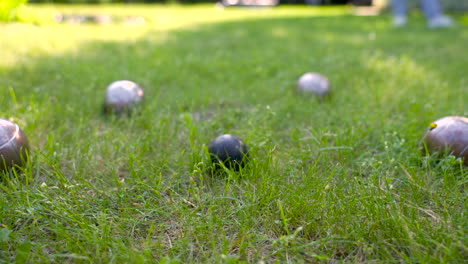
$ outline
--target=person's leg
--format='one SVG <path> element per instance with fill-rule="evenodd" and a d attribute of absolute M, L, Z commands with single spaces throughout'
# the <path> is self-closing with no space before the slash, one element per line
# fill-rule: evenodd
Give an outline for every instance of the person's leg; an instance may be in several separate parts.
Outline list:
<path fill-rule="evenodd" d="M 406 19 L 407 13 L 407 9 L 406 0 L 392 0 L 391 5 L 394 19 L 393 20 L 394 25 L 397 26 L 402 26 L 406 24 L 407 18 Z"/>
<path fill-rule="evenodd" d="M 448 17 L 443 15 L 439 1 L 440 0 L 420 0 L 421 7 L 424 14 L 428 22 L 428 26 L 432 28 L 441 27 L 449 27 L 453 25 L 453 23 L 452 19 Z"/>
<path fill-rule="evenodd" d="M 421 10 L 422 8 L 423 13 L 427 19 L 431 19 L 441 15 L 441 8 L 438 0 L 420 0 Z"/>
<path fill-rule="evenodd" d="M 407 11 L 406 0 L 392 0 L 391 5 L 394 17 L 395 16 L 406 16 Z M 425 0 L 420 0 L 423 1 Z"/>

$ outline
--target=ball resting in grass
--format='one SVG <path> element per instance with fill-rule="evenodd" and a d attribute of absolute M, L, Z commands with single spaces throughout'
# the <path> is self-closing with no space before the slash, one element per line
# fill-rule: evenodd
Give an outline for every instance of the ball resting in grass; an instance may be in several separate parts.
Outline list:
<path fill-rule="evenodd" d="M 6 120 L 0 119 L 0 170 L 4 171 L 17 166 L 21 167 L 25 165 L 29 149 L 29 144 L 24 132 L 20 129 L 18 125 Z"/>
<path fill-rule="evenodd" d="M 331 85 L 328 78 L 318 73 L 310 72 L 304 74 L 297 80 L 296 87 L 298 91 L 303 93 L 310 94 L 317 96 L 322 99 L 330 94 Z"/>
<path fill-rule="evenodd" d="M 112 82 L 107 88 L 105 98 L 104 109 L 105 113 L 112 113 L 117 115 L 128 114 L 128 115 L 134 112 L 136 107 L 141 104 L 144 94 L 142 89 L 135 83 L 131 81 L 123 80 Z"/>
<path fill-rule="evenodd" d="M 425 145 L 430 153 L 435 153 L 447 150 L 451 154 L 464 160 L 464 164 L 468 166 L 468 118 L 457 116 L 449 116 L 436 120 L 435 122 L 431 123 L 423 139 Z"/>
<path fill-rule="evenodd" d="M 229 134 L 225 134 L 218 137 L 211 142 L 208 148 L 212 162 L 215 166 L 219 167 L 220 162 L 224 164 L 228 168 L 237 170 L 245 165 L 248 152 L 247 146 L 239 137 Z"/>

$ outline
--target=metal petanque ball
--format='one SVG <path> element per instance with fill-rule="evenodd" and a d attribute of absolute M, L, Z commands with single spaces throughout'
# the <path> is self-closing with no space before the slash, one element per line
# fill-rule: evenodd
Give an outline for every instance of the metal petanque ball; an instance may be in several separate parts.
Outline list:
<path fill-rule="evenodd" d="M 459 116 L 449 116 L 436 120 L 435 122 L 431 123 L 423 139 L 430 153 L 434 153 L 448 149 L 452 155 L 462 158 L 466 166 L 468 166 L 468 118 Z"/>
<path fill-rule="evenodd" d="M 0 171 L 4 171 L 15 166 L 23 166 L 27 159 L 27 153 L 29 150 L 29 144 L 24 132 L 20 129 L 18 125 L 6 120 L 0 119 Z"/>
<path fill-rule="evenodd" d="M 219 165 L 219 162 L 221 162 L 227 167 L 233 169 L 237 169 L 245 165 L 246 159 L 247 154 L 248 156 L 248 149 L 246 145 L 239 137 L 228 134 L 225 134 L 218 137 L 212 141 L 208 148 L 211 158 L 212 162 Z"/>
<path fill-rule="evenodd" d="M 318 73 L 309 72 L 303 74 L 298 80 L 296 84 L 297 90 L 304 93 L 309 93 L 318 96 L 320 99 L 330 94 L 331 85 L 328 78 Z"/>
<path fill-rule="evenodd" d="M 104 110 L 107 113 L 113 113 L 119 115 L 126 114 L 130 114 L 135 110 L 133 109 L 140 104 L 143 99 L 144 94 L 142 89 L 135 83 L 131 81 L 125 80 L 119 80 L 121 81 L 116 81 L 110 84 L 107 88 L 105 97 Z"/>

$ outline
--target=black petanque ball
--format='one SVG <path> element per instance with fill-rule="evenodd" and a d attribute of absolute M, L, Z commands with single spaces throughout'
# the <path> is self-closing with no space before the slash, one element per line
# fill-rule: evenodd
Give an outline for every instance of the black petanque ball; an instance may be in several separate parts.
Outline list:
<path fill-rule="evenodd" d="M 324 98 L 326 96 L 330 94 L 331 86 L 330 82 L 328 78 L 318 73 L 312 72 L 307 72 L 300 76 L 296 84 L 296 87 L 298 91 L 303 93 L 310 94 L 317 96 L 320 98 Z"/>
<path fill-rule="evenodd" d="M 104 109 L 105 113 L 112 113 L 118 115 L 127 114 L 131 114 L 140 103 L 142 102 L 144 95 L 142 88 L 135 83 L 131 81 L 125 80 L 120 80 L 112 83 L 107 87 L 105 97 Z"/>
<path fill-rule="evenodd" d="M 218 137 L 212 141 L 208 148 L 209 154 L 210 152 L 211 159 L 214 164 L 219 164 L 220 161 L 227 167 L 233 169 L 237 169 L 245 165 L 247 154 L 248 156 L 248 149 L 246 145 L 239 137 L 229 134 L 225 134 Z"/>
<path fill-rule="evenodd" d="M 468 118 L 459 116 L 449 116 L 436 120 L 435 122 L 431 123 L 424 136 L 423 139 L 430 153 L 440 152 L 448 149 L 450 154 L 463 159 L 466 166 L 468 166 Z"/>
<path fill-rule="evenodd" d="M 6 120 L 0 119 L 0 170 L 4 171 L 15 166 L 23 166 L 27 159 L 27 153 L 29 150 L 29 144 L 24 132 L 20 129 L 18 125 Z"/>

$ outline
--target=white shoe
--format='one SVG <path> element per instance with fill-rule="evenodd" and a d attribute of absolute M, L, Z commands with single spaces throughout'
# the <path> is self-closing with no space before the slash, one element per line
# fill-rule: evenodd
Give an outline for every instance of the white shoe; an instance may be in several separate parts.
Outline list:
<path fill-rule="evenodd" d="M 407 17 L 405 16 L 395 16 L 393 19 L 393 25 L 396 27 L 402 27 L 406 25 L 407 21 Z"/>
<path fill-rule="evenodd" d="M 445 28 L 452 27 L 454 24 L 454 20 L 449 17 L 443 15 L 439 15 L 441 16 L 438 16 L 429 20 L 428 20 L 427 24 L 429 28 Z"/>

